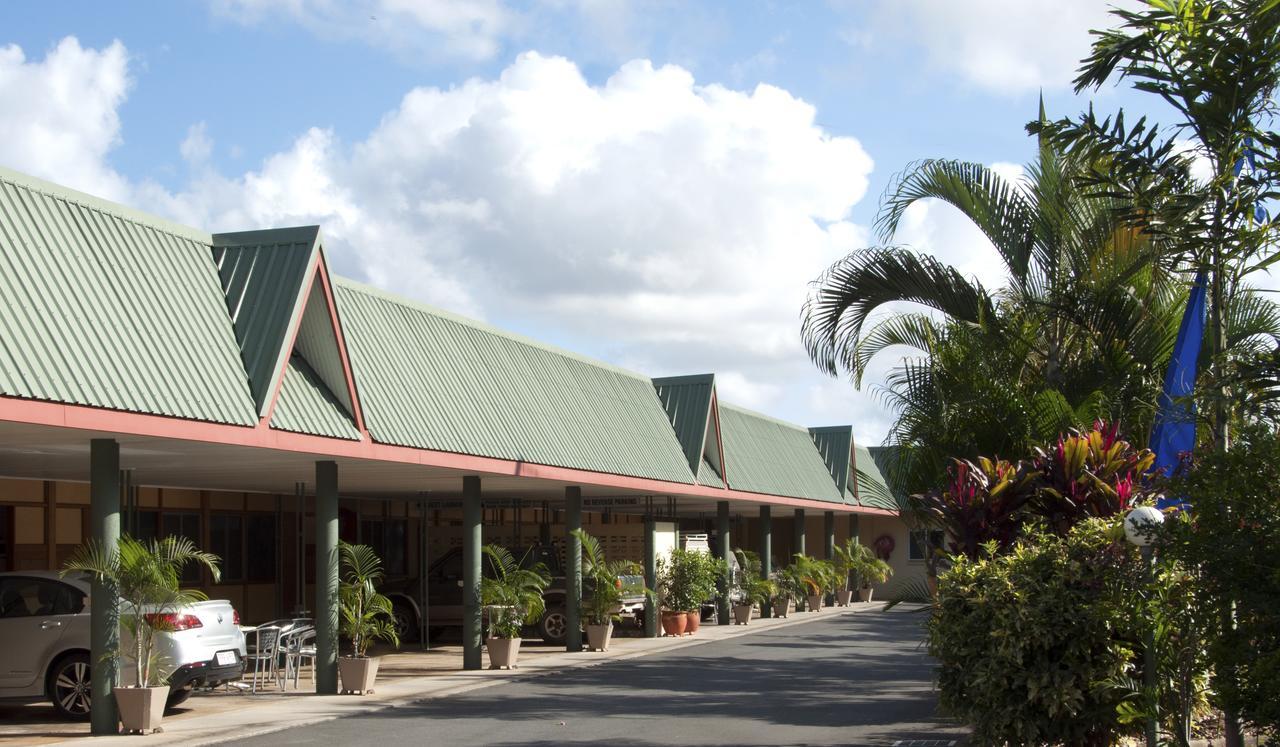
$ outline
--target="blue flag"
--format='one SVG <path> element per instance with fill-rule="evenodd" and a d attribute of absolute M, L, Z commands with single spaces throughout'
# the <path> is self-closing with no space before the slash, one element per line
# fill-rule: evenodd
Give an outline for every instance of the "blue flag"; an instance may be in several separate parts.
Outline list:
<path fill-rule="evenodd" d="M 1202 270 L 1196 277 L 1179 330 L 1163 388 L 1158 400 L 1158 408 L 1149 446 L 1156 456 L 1153 470 L 1163 470 L 1166 475 L 1172 474 L 1184 455 L 1192 451 L 1195 445 L 1196 429 L 1194 404 L 1191 399 L 1197 376 L 1197 367 L 1206 321 L 1206 273 Z M 1184 501 L 1174 498 L 1163 498 L 1157 506 L 1162 509 L 1172 505 L 1184 505 Z"/>

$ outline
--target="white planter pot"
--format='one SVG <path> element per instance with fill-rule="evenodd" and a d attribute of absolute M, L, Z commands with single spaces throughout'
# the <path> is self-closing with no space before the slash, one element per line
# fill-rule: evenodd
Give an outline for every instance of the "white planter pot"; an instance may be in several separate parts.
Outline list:
<path fill-rule="evenodd" d="M 747 625 L 751 620 L 753 608 L 752 604 L 743 604 L 741 605 L 734 605 L 733 609 L 734 625 Z"/>
<path fill-rule="evenodd" d="M 599 651 L 603 652 L 608 650 L 611 639 L 613 628 L 612 621 L 609 624 L 601 625 L 588 624 L 586 627 L 587 645 L 590 650 Z"/>
<path fill-rule="evenodd" d="M 836 600 L 837 606 L 845 607 L 850 605 L 853 593 L 851 590 L 841 590 L 836 592 Z"/>
<path fill-rule="evenodd" d="M 358 694 L 362 695 L 372 693 L 379 665 L 379 659 L 370 657 L 339 657 L 338 664 L 342 692 L 349 694 Z"/>
<path fill-rule="evenodd" d="M 124 732 L 140 734 L 152 733 L 160 729 L 165 706 L 170 690 L 168 685 L 156 687 L 142 687 L 112 688 Z"/>
<path fill-rule="evenodd" d="M 513 669 L 517 668 L 518 655 L 522 638 L 508 639 L 491 637 L 487 639 L 486 644 L 490 661 L 490 669 Z"/>
<path fill-rule="evenodd" d="M 859 600 L 864 603 L 872 601 L 873 589 L 869 587 L 858 590 Z"/>

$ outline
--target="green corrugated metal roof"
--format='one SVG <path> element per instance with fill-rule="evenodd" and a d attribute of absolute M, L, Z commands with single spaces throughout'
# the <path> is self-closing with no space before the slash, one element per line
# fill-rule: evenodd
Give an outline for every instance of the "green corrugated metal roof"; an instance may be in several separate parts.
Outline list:
<path fill-rule="evenodd" d="M 367 429 L 373 439 L 383 443 L 524 461 L 691 484 L 695 479 L 650 379 L 512 335 L 464 318 L 404 300 L 347 280 L 335 279 L 335 292 Z"/>
<path fill-rule="evenodd" d="M 853 446 L 852 426 L 830 426 L 832 427 L 810 428 L 809 431 L 839 491 L 844 494 L 849 486 L 851 450 Z"/>
<path fill-rule="evenodd" d="M 318 226 L 216 234 L 212 238 L 214 259 L 225 295 L 226 307 L 231 318 L 256 406 L 260 415 L 265 415 L 272 395 L 276 388 L 288 350 L 289 334 L 302 309 L 301 289 L 317 249 Z"/>
<path fill-rule="evenodd" d="M 854 455 L 858 485 L 858 494 L 861 505 L 869 507 L 896 510 L 900 508 L 897 501 L 880 471 L 876 462 L 866 447 L 860 446 L 854 446 Z"/>
<path fill-rule="evenodd" d="M 272 416 L 271 427 L 283 430 L 322 436 L 358 440 L 360 435 L 353 420 L 316 372 L 302 356 L 295 354 L 290 358 Z"/>
<path fill-rule="evenodd" d="M 0 393 L 20 397 L 240 425 L 253 425 L 257 419 L 216 270 L 210 260 L 211 236 L 0 167 Z"/>
<path fill-rule="evenodd" d="M 724 481 L 713 465 L 704 457 L 700 463 L 698 478 L 698 484 L 706 486 L 721 488 L 725 487 Z"/>
<path fill-rule="evenodd" d="M 721 402 L 719 407 L 721 431 L 730 487 L 737 490 L 842 503 L 842 497 L 808 431 L 804 428 Z"/>
<path fill-rule="evenodd" d="M 652 381 L 692 470 L 696 472 L 702 463 L 708 428 L 708 421 L 714 389 L 714 374 L 701 374 L 697 375 L 657 378 Z"/>

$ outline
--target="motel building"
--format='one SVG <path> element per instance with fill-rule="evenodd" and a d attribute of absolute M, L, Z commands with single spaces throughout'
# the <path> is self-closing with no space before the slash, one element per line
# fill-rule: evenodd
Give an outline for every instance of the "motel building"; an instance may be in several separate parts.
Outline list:
<path fill-rule="evenodd" d="M 57 570 L 78 544 L 91 538 L 186 536 L 223 559 L 220 584 L 194 571 L 186 583 L 233 603 L 247 624 L 305 612 L 318 625 L 317 693 L 336 693 L 338 540 L 369 544 L 382 556 L 390 585 L 412 588 L 440 555 L 461 548 L 465 668 L 482 664 L 478 583 L 482 543 L 569 545 L 568 531 L 580 526 L 600 538 L 609 556 L 643 562 L 652 581 L 660 534 L 707 533 L 717 553 L 736 546 L 759 552 L 766 567 L 778 567 L 798 551 L 824 558 L 851 534 L 886 549 L 898 583 L 924 576 L 919 550 L 868 449 L 854 442 L 851 425 L 810 427 L 778 420 L 719 400 L 714 373 L 654 379 L 505 332 L 329 273 L 321 230 L 315 226 L 209 234 L 0 167 L 0 571 Z M 106 613 L 118 601 L 93 597 L 95 646 L 108 638 Z M 425 626 L 417 595 L 397 596 L 397 612 Z M 94 677 L 95 710 L 110 691 L 108 678 Z M 567 609 L 570 651 L 581 645 L 571 628 L 577 609 Z M 645 633 L 656 636 L 655 611 L 649 611 Z M 578 570 L 566 563 L 569 589 Z"/>

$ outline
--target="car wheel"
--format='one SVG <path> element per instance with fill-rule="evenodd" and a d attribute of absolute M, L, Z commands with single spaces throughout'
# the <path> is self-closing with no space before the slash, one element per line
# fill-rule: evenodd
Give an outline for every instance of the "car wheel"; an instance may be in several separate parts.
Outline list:
<path fill-rule="evenodd" d="M 90 716 L 91 682 L 91 673 L 88 654 L 75 653 L 58 660 L 49 671 L 47 682 L 47 693 L 58 715 L 63 718 L 77 720 L 87 720 Z"/>
<path fill-rule="evenodd" d="M 182 704 L 193 694 L 194 687 L 185 687 L 171 692 L 168 697 L 166 703 L 166 710 L 171 709 Z"/>
<path fill-rule="evenodd" d="M 557 645 L 562 645 L 566 642 L 568 622 L 565 610 L 561 607 L 554 607 L 546 610 L 539 623 L 539 632 L 543 640 L 547 643 Z"/>
<path fill-rule="evenodd" d="M 401 641 L 408 642 L 417 642 L 420 638 L 421 633 L 416 613 L 409 604 L 402 602 L 395 602 L 393 606 L 393 616 L 396 632 Z"/>

